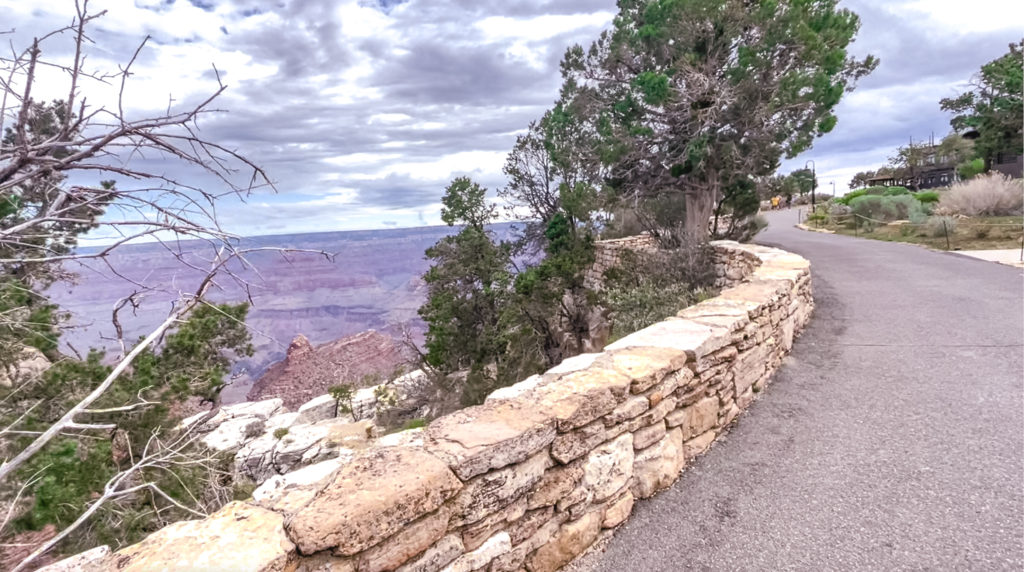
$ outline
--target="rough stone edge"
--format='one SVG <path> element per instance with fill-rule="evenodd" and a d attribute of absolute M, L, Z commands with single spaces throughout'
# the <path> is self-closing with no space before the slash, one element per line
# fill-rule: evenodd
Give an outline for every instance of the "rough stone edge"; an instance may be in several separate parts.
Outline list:
<path fill-rule="evenodd" d="M 742 244 L 731 241 L 715 241 L 710 244 L 721 254 L 740 254 L 754 263 L 753 271 L 742 279 L 730 281 L 723 286 L 727 287 L 749 282 L 779 282 L 778 287 L 782 288 L 784 284 L 795 290 L 805 279 L 809 279 L 810 262 L 797 255 L 775 248 L 746 244 Z M 539 384 L 535 379 L 531 383 L 535 387 L 549 387 L 558 385 L 558 381 L 567 375 L 545 374 Z M 798 329 L 805 326 L 813 306 L 812 298 L 803 314 L 802 323 L 797 324 Z M 294 549 L 286 556 L 288 569 L 301 557 Z M 425 453 L 438 457 L 422 445 L 415 448 Z M 530 396 L 514 395 L 508 399 L 519 400 Z M 596 363 L 583 369 L 600 368 L 600 365 Z M 716 297 L 702 303 L 714 303 Z M 671 317 L 666 320 L 680 320 L 680 318 Z M 380 447 L 374 446 L 368 453 Z M 510 461 L 510 465 L 519 460 Z M 473 423 L 471 416 L 468 423 Z M 500 468 L 491 466 L 492 470 Z M 752 303 L 768 303 L 764 301 Z M 268 529 L 268 537 L 272 533 Z M 607 351 L 601 354 L 609 355 Z"/>

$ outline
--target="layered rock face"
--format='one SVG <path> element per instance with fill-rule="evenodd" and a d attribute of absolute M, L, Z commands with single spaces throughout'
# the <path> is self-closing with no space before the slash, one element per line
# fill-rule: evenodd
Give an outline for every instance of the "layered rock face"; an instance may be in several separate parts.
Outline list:
<path fill-rule="evenodd" d="M 34 379 L 42 374 L 50 367 L 51 363 L 38 349 L 31 347 L 24 347 L 15 362 L 5 366 L 0 364 L 0 387 L 11 388 Z"/>
<path fill-rule="evenodd" d="M 437 407 L 448 407 L 448 400 L 441 395 L 445 391 L 438 387 L 419 369 L 385 383 L 357 390 L 350 402 L 351 411 L 343 411 L 338 400 L 328 394 L 317 396 L 292 411 L 278 398 L 236 404 L 197 414 L 182 421 L 180 428 L 199 435 L 199 443 L 212 452 L 234 454 L 234 480 L 261 484 L 270 479 L 328 460 L 350 461 L 357 452 L 364 449 L 387 428 L 397 426 L 411 419 L 437 417 L 440 413 Z"/>
<path fill-rule="evenodd" d="M 291 342 L 285 359 L 272 365 L 254 384 L 248 395 L 250 402 L 279 397 L 287 408 L 295 408 L 316 396 L 327 393 L 330 387 L 345 383 L 359 388 L 361 379 L 367 376 L 385 378 L 411 361 L 394 338 L 371 330 L 336 340 L 314 347 L 305 336 L 299 335 Z"/>
<path fill-rule="evenodd" d="M 205 520 L 174 525 L 139 544 L 98 558 L 80 569 L 136 569 L 156 565 L 201 568 L 211 563 L 210 550 L 219 551 L 224 569 L 376 572 L 384 570 L 466 572 L 475 570 L 548 572 L 560 569 L 628 518 L 635 503 L 671 485 L 688 462 L 705 451 L 766 385 L 809 318 L 813 305 L 808 261 L 772 248 L 718 241 L 719 282 L 727 286 L 720 295 L 613 343 L 600 353 L 576 356 L 550 371 L 493 393 L 484 404 L 438 418 L 425 429 L 384 437 L 344 462 L 326 461 L 266 483 L 247 505 L 231 505 Z M 235 565 L 232 554 L 246 554 Z"/>

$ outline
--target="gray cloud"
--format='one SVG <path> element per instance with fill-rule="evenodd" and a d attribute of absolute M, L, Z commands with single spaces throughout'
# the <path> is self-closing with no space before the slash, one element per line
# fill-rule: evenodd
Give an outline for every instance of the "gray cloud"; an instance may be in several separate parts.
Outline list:
<path fill-rule="evenodd" d="M 206 46 L 229 88 L 219 106 L 231 112 L 206 118 L 201 124 L 205 136 L 245 153 L 265 167 L 278 184 L 280 197 L 256 196 L 248 206 L 231 205 L 220 210 L 232 231 L 255 234 L 288 230 L 327 230 L 359 225 L 432 223 L 442 191 L 451 176 L 470 174 L 492 189 L 503 184 L 495 165 L 473 162 L 509 150 L 515 135 L 553 103 L 559 87 L 558 62 L 569 44 L 589 44 L 601 31 L 596 25 L 576 26 L 594 14 L 615 12 L 615 0 L 360 0 L 360 5 L 376 8 L 387 27 L 368 35 L 338 7 L 342 3 L 307 0 L 192 0 L 197 26 L 176 26 L 161 19 L 183 6 L 179 3 L 146 2 L 157 16 L 133 27 L 100 23 L 94 36 L 98 53 L 122 62 L 146 33 L 153 36 L 154 46 L 137 61 L 141 72 L 175 74 L 174 68 L 157 69 L 162 51 L 185 45 Z M 863 27 L 853 50 L 881 57 L 881 64 L 838 109 L 839 123 L 834 132 L 818 140 L 813 150 L 783 165 L 783 172 L 814 159 L 820 170 L 836 172 L 878 164 L 910 137 L 942 136 L 948 129 L 948 117 L 938 109 L 938 99 L 953 94 L 981 65 L 1004 52 L 1019 30 L 973 33 L 935 26 L 899 2 L 852 0 L 843 3 L 862 16 Z M 486 18 L 505 17 L 509 28 L 541 16 L 570 16 L 571 28 L 551 30 L 545 39 L 516 38 L 509 34 L 488 35 L 478 24 Z M 53 10 L 36 9 L 15 25 L 21 40 L 71 20 Z M 216 62 L 217 55 L 242 54 L 250 64 Z M 249 65 L 276 69 L 268 78 L 247 74 Z M 206 93 L 174 93 L 184 106 Z M 202 174 L 188 173 L 204 186 L 216 183 Z M 325 214 L 324 197 L 333 197 L 331 211 Z M 57 53 L 67 53 L 66 42 L 53 46 Z M 214 88 L 212 70 L 202 76 Z M 109 3 L 112 14 L 124 8 Z M 159 158 L 147 158 L 159 169 Z"/>

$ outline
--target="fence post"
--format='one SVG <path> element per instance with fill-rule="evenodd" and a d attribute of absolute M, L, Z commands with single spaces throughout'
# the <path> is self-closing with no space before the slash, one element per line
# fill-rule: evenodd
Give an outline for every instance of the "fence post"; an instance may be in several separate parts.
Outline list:
<path fill-rule="evenodd" d="M 950 244 L 947 223 L 945 219 L 942 220 L 943 224 L 944 232 L 945 236 L 947 251 L 951 250 L 950 249 Z"/>

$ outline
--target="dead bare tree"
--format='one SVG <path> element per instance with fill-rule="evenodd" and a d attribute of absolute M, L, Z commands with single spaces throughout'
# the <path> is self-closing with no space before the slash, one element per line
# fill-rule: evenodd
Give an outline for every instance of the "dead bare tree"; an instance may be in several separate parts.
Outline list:
<path fill-rule="evenodd" d="M 245 256 L 257 251 L 311 252 L 272 248 L 242 248 L 237 237 L 224 229 L 217 220 L 217 202 L 229 197 L 243 199 L 256 189 L 274 189 L 265 171 L 238 151 L 202 137 L 198 122 L 220 111 L 213 103 L 226 89 L 215 66 L 216 84 L 205 98 L 179 109 L 170 105 L 162 115 L 137 117 L 125 97 L 125 87 L 146 40 L 112 73 L 86 68 L 87 55 L 92 45 L 88 28 L 106 12 L 89 13 L 88 0 L 76 0 L 71 24 L 34 39 L 27 47 L 0 56 L 0 284 L 9 289 L 0 289 L 0 332 L 17 333 L 37 328 L 17 304 L 4 305 L 4 292 L 30 293 L 69 276 L 72 262 L 94 262 L 134 285 L 134 292 L 116 304 L 112 317 L 121 351 L 108 376 L 44 431 L 20 431 L 17 426 L 24 414 L 6 427 L 0 435 L 35 435 L 30 443 L 0 465 L 0 482 L 13 484 L 12 475 L 60 434 L 82 436 L 91 431 L 113 432 L 117 423 L 90 423 L 82 417 L 94 413 L 127 413 L 155 405 L 140 393 L 136 401 L 95 411 L 91 406 L 109 390 L 143 352 L 159 347 L 166 334 L 184 321 L 225 278 L 239 284 L 250 300 L 249 285 L 242 273 L 259 274 Z M 128 486 L 129 477 L 148 466 L 172 467 L 194 461 L 185 458 L 194 439 L 177 439 L 151 453 L 149 447 L 160 443 L 152 438 L 141 460 L 112 479 L 99 498 L 71 525 L 28 557 L 17 569 L 21 569 L 54 546 L 98 510 L 102 503 L 146 489 L 161 495 L 152 483 Z M 157 243 L 198 278 L 194 287 L 184 288 L 148 283 L 121 274 L 109 256 L 122 246 L 143 240 Z M 173 290 L 176 299 L 165 319 L 136 344 L 127 343 L 117 314 L 125 308 L 136 309 L 138 299 L 155 289 Z M 43 69 L 62 73 L 67 83 L 61 99 L 39 98 L 40 78 Z M 117 87 L 116 103 L 96 105 L 86 97 L 90 83 Z M 101 232 L 111 240 L 106 246 L 88 250 L 76 248 L 78 236 L 87 232 Z M 70 60 L 45 56 L 52 44 L 64 41 L 72 44 Z M 213 185 L 198 184 L 174 173 L 196 172 Z M 168 170 L 147 168 L 146 163 L 156 160 L 174 163 Z"/>
<path fill-rule="evenodd" d="M 41 545 L 18 564 L 12 572 L 26 569 L 31 563 L 54 547 L 91 518 L 106 504 L 144 492 L 149 492 L 160 497 L 165 502 L 194 516 L 201 518 L 206 516 L 201 506 L 189 507 L 178 501 L 159 487 L 157 483 L 140 477 L 146 471 L 154 470 L 163 471 L 172 471 L 180 467 L 205 466 L 214 472 L 217 460 L 213 455 L 196 455 L 194 451 L 195 442 L 199 436 L 187 429 L 166 442 L 162 441 L 158 432 L 151 435 L 142 452 L 139 460 L 110 478 L 100 494 L 78 518 L 52 538 Z"/>

